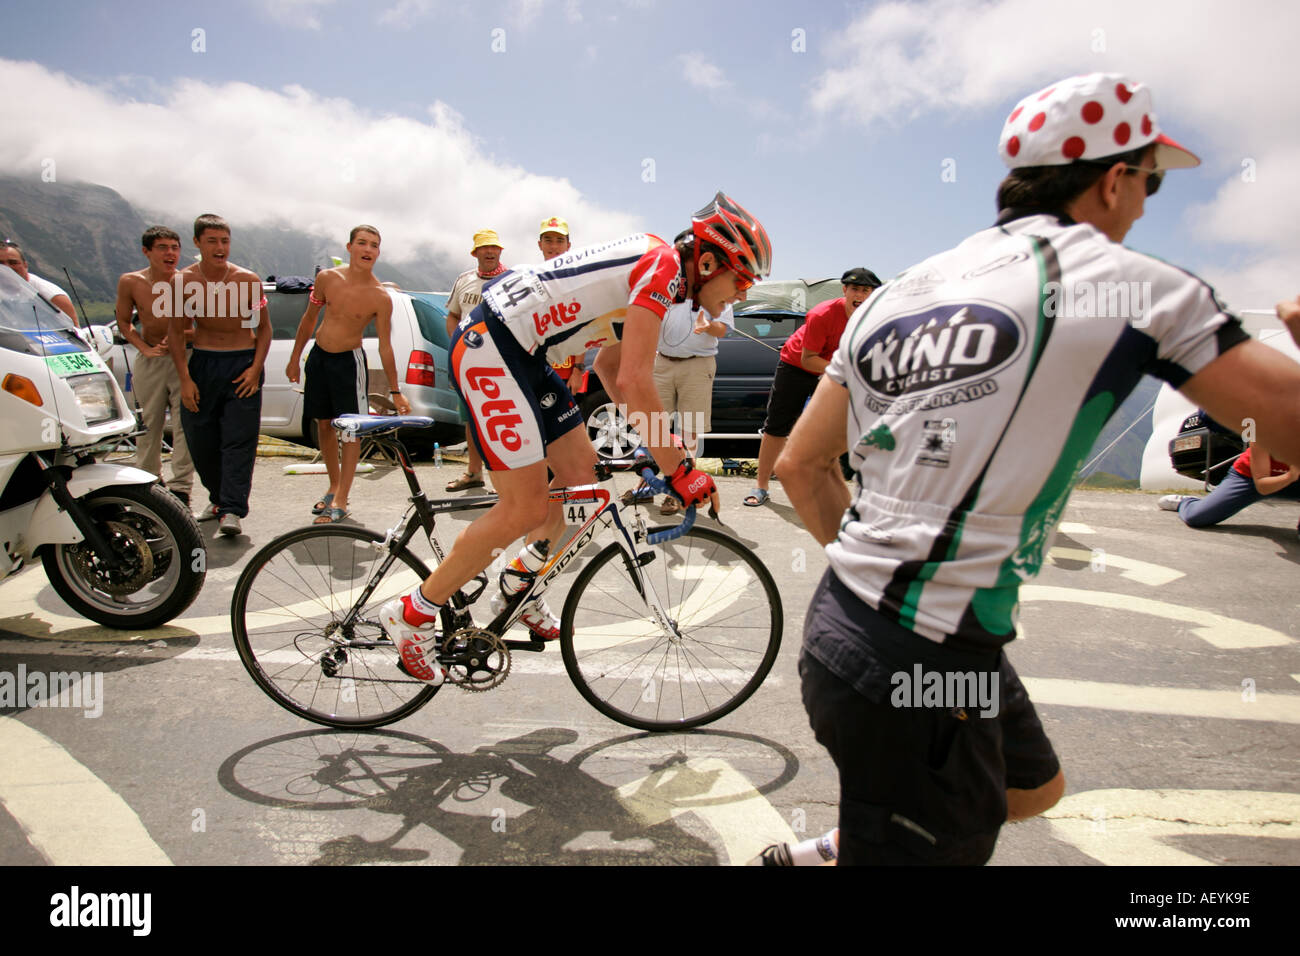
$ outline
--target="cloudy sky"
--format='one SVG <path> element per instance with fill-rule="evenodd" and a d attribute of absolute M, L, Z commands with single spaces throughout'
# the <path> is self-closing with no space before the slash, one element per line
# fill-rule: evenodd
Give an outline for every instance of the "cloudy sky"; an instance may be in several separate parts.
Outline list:
<path fill-rule="evenodd" d="M 469 235 L 487 225 L 503 234 L 507 261 L 536 261 L 535 224 L 553 213 L 569 218 L 579 243 L 642 229 L 670 238 L 721 187 L 763 219 L 773 239 L 777 277 L 825 277 L 862 263 L 887 276 L 989 224 L 1001 168 L 995 149 L 1002 120 L 1020 97 L 1063 76 L 1099 70 L 1124 73 L 1151 84 L 1162 126 L 1205 160 L 1199 169 L 1172 173 L 1127 242 L 1203 274 L 1237 307 L 1267 306 L 1300 290 L 1300 85 L 1291 74 L 1300 5 L 1283 2 L 929 0 L 907 3 L 723 3 L 710 0 L 520 0 L 468 4 L 446 0 L 228 0 L 224 4 L 41 2 L 7 6 L 0 41 L 0 162 L 7 171 L 109 184 L 140 208 L 172 211 L 177 229 L 198 212 L 219 211 L 238 223 L 279 222 L 342 238 L 355 222 L 372 221 L 383 229 L 385 255 L 398 262 L 453 255 L 468 268 Z"/>

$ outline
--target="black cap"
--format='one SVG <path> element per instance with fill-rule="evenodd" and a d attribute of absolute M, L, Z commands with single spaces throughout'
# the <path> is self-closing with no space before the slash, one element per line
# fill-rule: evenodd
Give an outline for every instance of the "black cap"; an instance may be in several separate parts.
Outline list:
<path fill-rule="evenodd" d="M 881 280 L 870 270 L 864 267 L 856 267 L 848 270 L 841 276 L 841 284 L 846 285 L 857 285 L 875 288 L 882 286 Z"/>

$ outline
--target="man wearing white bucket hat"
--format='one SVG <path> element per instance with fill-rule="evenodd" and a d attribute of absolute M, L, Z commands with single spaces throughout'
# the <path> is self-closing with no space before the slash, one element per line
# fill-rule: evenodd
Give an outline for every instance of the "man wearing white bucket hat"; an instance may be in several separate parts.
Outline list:
<path fill-rule="evenodd" d="M 998 149 L 1010 172 L 998 189 L 998 224 L 898 275 L 856 313 L 776 468 L 803 522 L 826 549 L 830 566 L 809 607 L 800 664 L 804 700 L 814 731 L 836 761 L 841 784 L 838 839 L 824 840 L 821 853 L 770 847 L 763 862 L 813 862 L 838 851 L 840 863 L 983 864 L 991 854 L 1002 823 L 1042 813 L 1065 792 L 1061 767 L 1020 681 L 1001 651 L 1015 637 L 1019 585 L 1036 575 L 1082 461 L 1108 418 L 1146 372 L 1170 382 L 1221 422 L 1253 418 L 1259 439 L 1286 461 L 1300 461 L 1300 365 L 1249 338 L 1207 285 L 1193 275 L 1120 244 L 1169 169 L 1196 166 L 1200 160 L 1161 131 L 1147 87 L 1121 75 L 1095 74 L 1065 79 L 1023 99 L 1007 117 Z M 858 477 L 851 492 L 842 481 L 836 459 L 847 448 Z M 1300 307 L 1284 302 L 1278 312 L 1300 343 Z"/>

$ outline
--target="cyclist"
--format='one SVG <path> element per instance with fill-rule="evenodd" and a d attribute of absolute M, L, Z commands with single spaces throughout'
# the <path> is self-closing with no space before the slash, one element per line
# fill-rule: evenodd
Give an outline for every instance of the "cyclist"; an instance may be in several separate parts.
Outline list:
<path fill-rule="evenodd" d="M 470 410 L 475 441 L 492 471 L 499 502 L 462 531 L 444 562 L 413 593 L 385 604 L 380 614 L 408 672 L 425 683 L 440 684 L 444 675 L 435 660 L 435 623 L 440 607 L 511 542 L 527 534 L 525 547 L 504 577 L 537 570 L 527 551 L 543 554 L 565 526 L 561 504 L 548 501 L 547 465 L 555 475 L 551 488 L 592 483 L 596 458 L 575 402 L 549 364 L 599 346 L 595 367 L 612 398 L 657 423 L 664 415 L 652 374 L 660 322 L 671 304 L 690 298 L 715 318 L 728 303 L 744 300 L 747 290 L 770 270 L 771 244 L 760 222 L 722 192 L 693 216 L 690 234 L 677 246 L 645 233 L 571 250 L 542 264 L 517 267 L 485 285 L 481 304 L 458 325 L 450 347 L 453 381 Z M 670 442 L 668 428 L 652 428 L 647 445 L 674 492 L 686 506 L 718 501 L 715 482 Z M 558 636 L 558 622 L 539 597 L 525 608 L 521 621 L 546 640 Z"/>

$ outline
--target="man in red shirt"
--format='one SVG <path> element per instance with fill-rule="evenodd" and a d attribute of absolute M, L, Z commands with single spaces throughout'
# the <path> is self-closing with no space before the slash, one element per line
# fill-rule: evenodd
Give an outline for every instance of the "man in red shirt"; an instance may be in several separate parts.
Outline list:
<path fill-rule="evenodd" d="M 744 500 L 745 506 L 754 507 L 766 504 L 770 497 L 768 487 L 775 464 L 793 427 L 835 351 L 849 318 L 882 283 L 872 271 L 862 266 L 845 271 L 841 279 L 844 295 L 816 306 L 808 312 L 805 323 L 790 336 L 782 349 L 774 377 L 760 446 L 756 487 Z"/>

